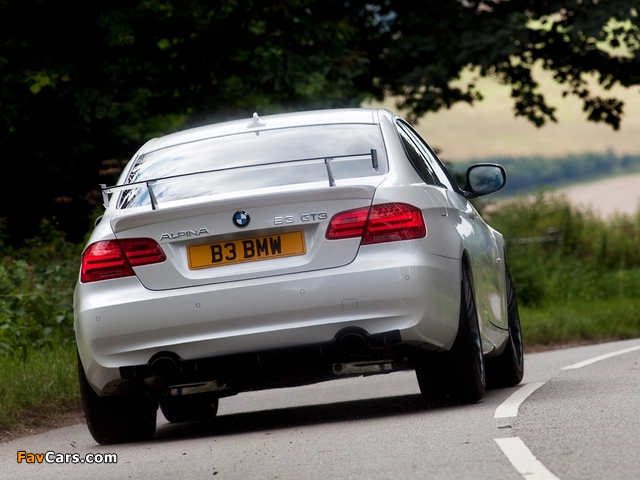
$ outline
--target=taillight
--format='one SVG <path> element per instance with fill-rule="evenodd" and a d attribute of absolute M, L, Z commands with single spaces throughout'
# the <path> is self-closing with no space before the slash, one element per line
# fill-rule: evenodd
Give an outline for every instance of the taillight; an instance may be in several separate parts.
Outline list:
<path fill-rule="evenodd" d="M 107 279 L 120 278 L 135 275 L 132 267 L 158 263 L 165 261 L 166 256 L 156 241 L 146 238 L 114 240 L 96 242 L 88 247 L 82 255 L 81 282 L 86 283 Z"/>
<path fill-rule="evenodd" d="M 332 240 L 359 237 L 363 235 L 369 211 L 368 207 L 359 209 L 347 211 L 337 214 L 330 220 L 326 235 L 326 238 Z"/>
<path fill-rule="evenodd" d="M 372 244 L 403 240 L 407 240 L 426 237 L 427 232 L 425 223 L 421 211 L 416 207 L 407 204 L 395 203 L 372 206 L 369 216 L 366 231 L 363 237 L 362 244 Z"/>
<path fill-rule="evenodd" d="M 426 226 L 420 209 L 411 205 L 400 203 L 389 203 L 339 213 L 332 217 L 327 230 L 326 238 L 331 240 L 361 237 L 363 245 L 421 238 L 425 237 L 427 233 Z"/>

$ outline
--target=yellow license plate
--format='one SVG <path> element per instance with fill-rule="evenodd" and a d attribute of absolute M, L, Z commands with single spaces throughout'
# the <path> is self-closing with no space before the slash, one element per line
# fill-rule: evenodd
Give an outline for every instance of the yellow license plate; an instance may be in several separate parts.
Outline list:
<path fill-rule="evenodd" d="M 303 232 L 297 231 L 288 233 L 225 241 L 188 247 L 188 254 L 189 268 L 192 270 L 262 260 L 291 256 L 302 255 L 306 253 Z"/>

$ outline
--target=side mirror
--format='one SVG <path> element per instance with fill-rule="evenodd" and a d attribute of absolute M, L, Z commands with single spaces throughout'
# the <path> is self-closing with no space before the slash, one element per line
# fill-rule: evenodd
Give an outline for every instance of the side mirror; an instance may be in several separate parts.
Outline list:
<path fill-rule="evenodd" d="M 474 198 L 496 192 L 503 188 L 506 183 L 506 171 L 501 165 L 493 164 L 475 164 L 468 168 L 466 173 L 467 183 L 462 192 L 466 198 Z"/>

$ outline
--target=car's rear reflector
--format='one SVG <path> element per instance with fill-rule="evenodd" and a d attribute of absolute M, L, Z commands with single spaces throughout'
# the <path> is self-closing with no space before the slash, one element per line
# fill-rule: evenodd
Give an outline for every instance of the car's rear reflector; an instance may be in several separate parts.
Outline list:
<path fill-rule="evenodd" d="M 421 238 L 425 237 L 428 232 L 420 209 L 411 205 L 400 203 L 390 203 L 386 204 L 374 205 L 369 208 L 364 208 L 342 212 L 335 215 L 331 220 L 327 229 L 326 238 L 331 240 L 361 237 L 363 245 Z"/>
<path fill-rule="evenodd" d="M 166 256 L 156 241 L 146 238 L 101 241 L 90 245 L 82 255 L 81 282 L 86 283 L 107 279 L 120 278 L 135 275 L 132 267 L 159 263 L 166 260 Z"/>

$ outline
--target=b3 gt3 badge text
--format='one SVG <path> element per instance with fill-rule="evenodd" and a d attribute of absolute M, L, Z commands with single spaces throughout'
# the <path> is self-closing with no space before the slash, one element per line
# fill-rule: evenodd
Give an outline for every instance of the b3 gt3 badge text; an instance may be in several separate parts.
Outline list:
<path fill-rule="evenodd" d="M 309 213 L 300 215 L 300 221 L 305 222 L 320 220 L 325 220 L 328 218 L 328 214 L 325 212 L 320 212 L 316 213 Z M 277 225 L 295 223 L 295 216 L 278 216 L 274 218 L 274 224 Z"/>

